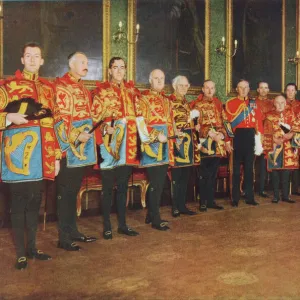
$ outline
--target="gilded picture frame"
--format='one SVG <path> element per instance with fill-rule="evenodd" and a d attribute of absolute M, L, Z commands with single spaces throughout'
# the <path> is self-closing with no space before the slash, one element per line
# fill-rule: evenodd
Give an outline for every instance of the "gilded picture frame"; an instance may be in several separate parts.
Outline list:
<path fill-rule="evenodd" d="M 210 75 L 209 73 L 210 57 L 209 49 L 210 41 L 210 0 L 205 0 L 205 20 L 204 29 L 205 33 L 204 48 L 204 79 L 208 79 Z M 128 0 L 128 35 L 130 40 L 134 40 L 134 36 L 135 32 L 137 16 L 137 0 Z M 127 75 L 127 79 L 135 81 L 136 77 L 136 59 L 137 61 L 136 52 L 136 44 L 128 43 L 128 54 Z M 188 92 L 189 95 L 198 95 L 201 91 L 201 86 L 191 86 Z M 149 88 L 149 85 L 145 83 L 141 84 L 139 83 L 135 85 L 141 90 Z M 171 85 L 166 85 L 165 91 L 168 93 L 172 93 L 172 89 Z"/>
<path fill-rule="evenodd" d="M 281 86 L 280 90 L 272 90 L 271 86 L 270 97 L 284 91 L 285 84 L 286 84 L 285 80 L 286 60 L 287 60 L 286 55 L 286 47 L 285 43 L 286 39 L 286 0 L 282 0 L 282 7 L 281 30 L 281 48 L 280 50 L 282 55 L 281 58 Z M 228 53 L 233 53 L 233 41 L 235 38 L 233 35 L 233 0 L 226 0 L 226 46 Z M 230 55 L 226 55 L 226 96 L 235 96 L 236 94 L 235 88 L 233 80 L 233 59 Z M 256 82 L 250 87 L 253 89 L 252 93 L 255 94 L 255 86 Z M 239 52 L 239 46 L 237 50 Z M 240 44 L 240 41 L 237 42 Z"/>
<path fill-rule="evenodd" d="M 102 3 L 102 36 L 99 36 L 99 39 L 102 39 L 102 66 L 107 66 L 110 58 L 111 48 L 110 20 L 111 12 L 111 0 L 103 0 Z M 0 78 L 4 78 L 13 74 L 4 74 L 4 47 L 3 43 L 4 41 L 3 34 L 5 14 L 5 10 L 3 10 L 3 1 L 1 0 L 0 3 L 1 7 L 0 18 Z M 94 88 L 97 80 L 85 80 L 84 83 L 89 88 Z M 104 81 L 108 79 L 107 68 L 102 67 L 102 78 L 99 78 L 99 80 Z M 55 77 L 51 77 L 50 80 Z"/>

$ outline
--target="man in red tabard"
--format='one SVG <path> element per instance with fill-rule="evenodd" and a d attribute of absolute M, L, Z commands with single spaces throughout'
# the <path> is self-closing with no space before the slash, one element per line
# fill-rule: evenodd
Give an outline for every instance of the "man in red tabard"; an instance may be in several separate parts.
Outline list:
<path fill-rule="evenodd" d="M 245 80 L 240 80 L 236 88 L 238 96 L 227 101 L 226 104 L 226 114 L 234 133 L 233 144 L 233 155 L 232 206 L 237 207 L 240 199 L 240 164 L 244 163 L 244 176 L 246 199 L 246 203 L 250 205 L 258 205 L 254 198 L 253 179 L 253 170 L 254 156 L 255 154 L 260 155 L 262 151 L 261 140 L 261 135 L 263 132 L 262 113 L 253 99 L 249 99 L 248 94 L 250 90 L 249 82 Z"/>
<path fill-rule="evenodd" d="M 217 205 L 214 195 L 217 172 L 219 167 L 221 157 L 226 156 L 226 153 L 224 140 L 227 136 L 226 131 L 223 125 L 222 108 L 222 103 L 215 95 L 216 88 L 214 82 L 210 80 L 206 80 L 203 85 L 202 92 L 196 100 L 191 103 L 191 108 L 198 109 L 200 116 L 199 120 L 200 128 L 200 139 L 201 147 L 200 145 L 201 162 L 199 168 L 199 180 L 200 206 L 200 211 L 205 212 L 209 208 L 220 210 L 223 210 L 222 206 Z"/>
<path fill-rule="evenodd" d="M 16 247 L 17 257 L 16 268 L 20 270 L 27 268 L 27 259 L 51 260 L 51 257 L 36 248 L 36 233 L 38 224 L 39 210 L 43 192 L 43 179 L 53 180 L 59 171 L 61 154 L 54 131 L 54 125 L 59 119 L 55 105 L 55 90 L 52 84 L 39 76 L 38 72 L 44 61 L 41 47 L 36 43 L 28 43 L 23 48 L 21 61 L 24 66 L 23 72 L 18 70 L 13 78 L 9 78 L 3 81 L 0 88 L 0 130 L 2 159 L 1 164 L 1 180 L 8 183 L 11 197 L 11 215 L 12 229 Z M 27 235 L 25 235 L 25 224 L 27 231 Z M 25 236 L 27 237 L 27 243 L 25 243 Z"/>
<path fill-rule="evenodd" d="M 269 88 L 269 87 L 268 83 L 264 81 L 260 81 L 259 83 L 258 81 L 257 92 L 258 94 L 255 100 L 257 104 L 260 108 L 263 114 L 263 118 L 265 118 L 266 114 L 272 110 L 274 109 L 274 107 L 273 100 L 268 98 Z M 261 155 L 257 157 L 259 165 L 259 169 L 258 167 L 259 173 L 259 195 L 264 198 L 268 197 L 267 192 L 266 194 L 264 190 L 265 184 L 265 180 L 267 169 L 267 163 L 264 154 L 261 154 Z"/>
<path fill-rule="evenodd" d="M 300 101 L 296 99 L 297 89 L 297 85 L 294 83 L 288 83 L 285 87 L 285 92 L 287 101 L 287 105 L 288 105 L 292 108 L 293 112 L 297 115 L 299 115 L 300 109 Z M 299 190 L 298 192 L 299 182 L 299 169 L 292 171 L 292 194 L 296 195 L 300 195 Z"/>

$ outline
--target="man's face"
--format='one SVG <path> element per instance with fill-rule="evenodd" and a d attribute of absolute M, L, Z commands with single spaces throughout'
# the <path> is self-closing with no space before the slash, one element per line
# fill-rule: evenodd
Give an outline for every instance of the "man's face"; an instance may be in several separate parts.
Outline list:
<path fill-rule="evenodd" d="M 274 105 L 277 112 L 283 112 L 286 106 L 286 99 L 284 97 L 280 96 L 279 96 L 275 98 L 274 101 Z"/>
<path fill-rule="evenodd" d="M 177 82 L 177 83 L 173 85 L 173 87 L 175 91 L 176 94 L 183 97 L 184 96 L 185 96 L 188 90 L 190 85 L 186 77 L 180 77 L 180 78 Z"/>
<path fill-rule="evenodd" d="M 239 82 L 236 89 L 239 97 L 242 98 L 243 98 L 247 97 L 250 90 L 249 83 L 246 81 L 243 81 Z"/>
<path fill-rule="evenodd" d="M 295 86 L 291 86 L 293 85 L 289 86 L 288 86 L 286 90 L 286 93 L 287 99 L 292 100 L 294 100 L 296 96 L 297 92 Z"/>
<path fill-rule="evenodd" d="M 259 85 L 258 89 L 257 87 L 258 96 L 263 98 L 267 97 L 267 96 L 269 92 L 269 88 L 268 83 L 262 82 Z"/>
<path fill-rule="evenodd" d="M 155 70 L 152 72 L 152 76 L 150 81 L 151 87 L 153 90 L 159 92 L 163 90 L 165 83 L 165 77 L 164 73 L 160 70 Z"/>
<path fill-rule="evenodd" d="M 115 60 L 112 65 L 110 69 L 109 68 L 109 73 L 111 76 L 111 81 L 119 84 L 124 80 L 126 69 L 125 62 L 122 60 Z"/>
<path fill-rule="evenodd" d="M 41 49 L 37 47 L 26 47 L 22 58 L 21 59 L 22 64 L 24 65 L 24 69 L 32 73 L 37 73 L 42 65 L 44 64 L 44 60 L 41 55 Z"/>
<path fill-rule="evenodd" d="M 215 83 L 212 81 L 208 81 L 204 83 L 202 90 L 204 94 L 204 96 L 208 98 L 212 98 L 214 96 L 215 92 Z"/>
<path fill-rule="evenodd" d="M 77 77 L 81 78 L 86 76 L 88 72 L 88 61 L 87 57 L 84 54 L 78 53 L 77 54 L 76 53 L 72 59 L 71 57 L 70 68 L 71 72 Z"/>

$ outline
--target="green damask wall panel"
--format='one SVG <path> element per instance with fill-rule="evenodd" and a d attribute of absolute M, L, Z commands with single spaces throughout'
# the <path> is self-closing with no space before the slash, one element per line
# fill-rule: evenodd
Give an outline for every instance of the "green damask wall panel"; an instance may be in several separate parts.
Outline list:
<path fill-rule="evenodd" d="M 128 8 L 128 0 L 111 0 L 111 34 L 112 34 L 117 31 L 119 22 L 122 21 L 123 25 L 123 29 L 126 33 L 128 28 L 127 22 L 128 14 L 128 12 L 127 14 Z M 123 58 L 127 61 L 128 54 L 127 45 L 127 41 L 124 41 L 120 43 L 117 43 L 112 40 L 111 41 L 111 57 L 116 56 L 122 57 Z"/>
<path fill-rule="evenodd" d="M 287 83 L 292 82 L 296 82 L 296 65 L 288 62 L 287 59 L 291 57 L 294 57 L 296 53 L 296 4 L 297 0 L 289 0 L 287 1 L 286 2 L 286 69 L 285 82 Z"/>
<path fill-rule="evenodd" d="M 214 81 L 216 84 L 217 95 L 223 102 L 226 101 L 226 67 L 225 56 L 219 56 L 215 50 L 221 43 L 221 38 L 226 36 L 226 0 L 210 0 L 210 16 L 211 20 L 210 29 L 210 79 Z"/>

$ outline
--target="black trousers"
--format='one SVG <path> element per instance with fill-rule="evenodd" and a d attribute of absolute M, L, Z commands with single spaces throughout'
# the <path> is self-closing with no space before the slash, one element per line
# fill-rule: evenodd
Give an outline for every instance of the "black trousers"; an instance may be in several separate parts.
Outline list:
<path fill-rule="evenodd" d="M 298 193 L 299 181 L 299 170 L 294 170 L 290 173 L 292 173 L 292 193 Z"/>
<path fill-rule="evenodd" d="M 59 241 L 64 242 L 71 243 L 73 238 L 84 236 L 78 231 L 76 222 L 77 216 L 76 205 L 77 195 L 80 189 L 81 184 L 84 174 L 86 167 L 67 168 L 66 161 L 65 157 L 61 161 L 60 171 L 56 179 L 57 201 L 58 228 L 59 234 Z"/>
<path fill-rule="evenodd" d="M 233 162 L 232 195 L 232 200 L 234 203 L 238 203 L 240 198 L 240 166 L 242 162 L 244 165 L 244 184 L 246 197 L 246 201 L 249 202 L 254 201 L 253 179 L 254 148 L 255 142 L 254 138 L 255 134 L 255 128 L 237 128 L 235 132 L 235 136 L 233 140 Z"/>
<path fill-rule="evenodd" d="M 259 177 L 260 175 L 259 184 L 259 193 L 262 193 L 264 191 L 265 187 L 265 180 L 267 172 L 267 161 L 264 154 L 261 155 L 257 157 L 259 165 Z"/>
<path fill-rule="evenodd" d="M 26 256 L 25 235 L 25 224 L 26 222 L 27 234 L 27 249 L 29 252 L 36 249 L 36 234 L 38 223 L 39 211 L 43 193 L 43 181 L 36 181 L 36 182 L 8 183 L 11 199 L 11 216 L 12 228 L 16 249 L 17 257 Z"/>
<path fill-rule="evenodd" d="M 191 171 L 191 166 L 187 167 L 183 167 L 173 168 L 171 169 L 172 183 L 171 181 L 172 187 L 172 207 L 173 211 L 179 209 L 177 210 L 181 211 L 185 210 L 187 188 L 190 175 Z"/>
<path fill-rule="evenodd" d="M 212 207 L 214 203 L 214 199 L 216 180 L 217 173 L 220 162 L 220 157 L 209 157 L 205 158 L 202 158 L 199 168 L 199 188 L 200 200 L 200 204 L 208 207 Z"/>
<path fill-rule="evenodd" d="M 274 198 L 278 200 L 280 199 L 279 192 L 279 188 L 280 178 L 281 176 L 282 190 L 282 198 L 284 199 L 288 199 L 289 197 L 289 182 L 291 171 L 289 170 L 273 170 L 271 173 L 273 187 L 274 193 Z"/>
<path fill-rule="evenodd" d="M 118 224 L 119 228 L 126 228 L 126 205 L 128 185 L 129 178 L 132 173 L 132 166 L 121 166 L 113 169 L 105 170 L 101 170 L 102 187 L 103 197 L 102 208 L 103 212 L 104 224 L 104 231 L 112 230 L 111 229 L 110 215 L 113 196 L 113 188 L 116 180 L 116 184 L 117 190 L 116 199 L 118 218 Z"/>
<path fill-rule="evenodd" d="M 160 166 L 148 167 L 146 170 L 148 179 L 149 181 L 149 185 L 147 193 L 148 201 L 148 214 L 149 214 L 152 221 L 152 224 L 155 225 L 159 226 L 161 222 L 160 214 L 159 210 L 161 198 L 162 193 L 164 185 L 166 174 L 167 176 L 168 165 L 162 165 Z"/>

